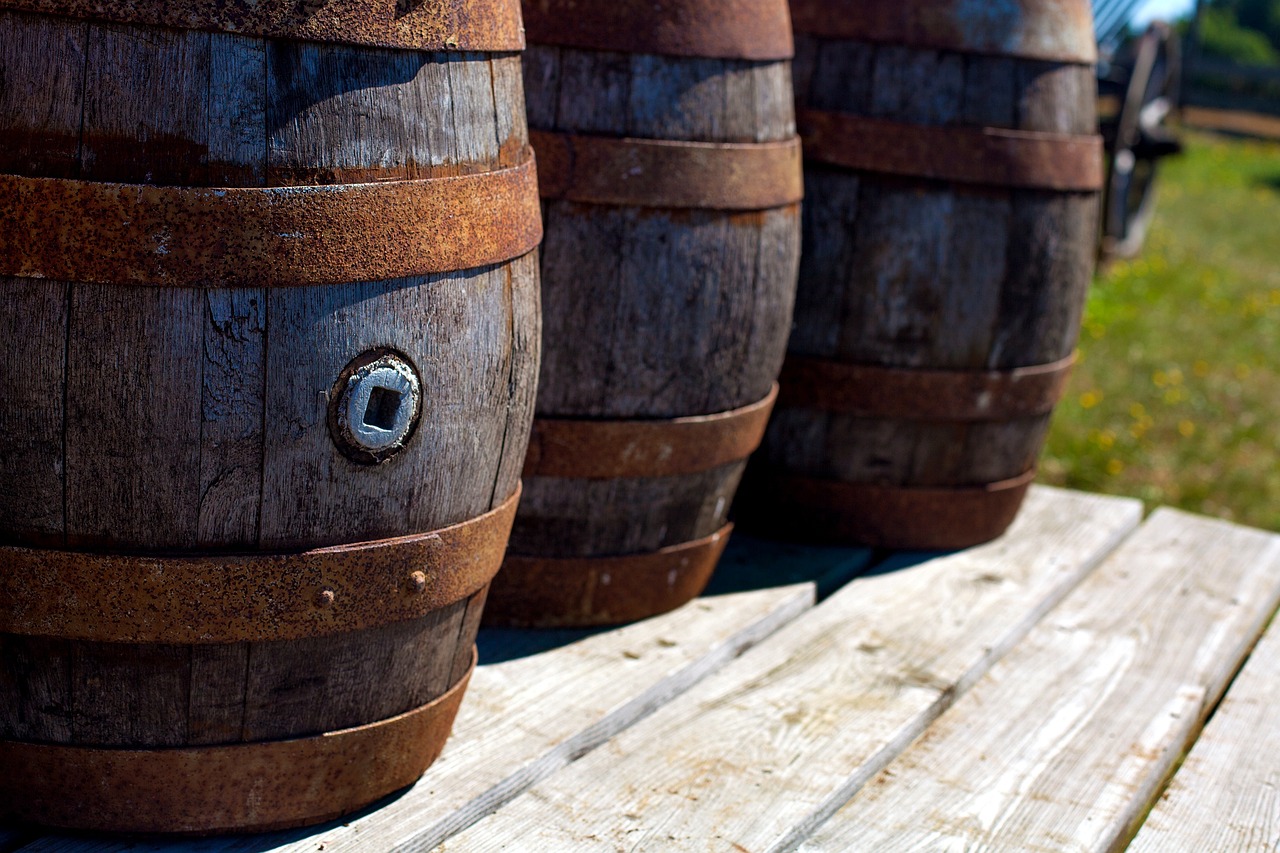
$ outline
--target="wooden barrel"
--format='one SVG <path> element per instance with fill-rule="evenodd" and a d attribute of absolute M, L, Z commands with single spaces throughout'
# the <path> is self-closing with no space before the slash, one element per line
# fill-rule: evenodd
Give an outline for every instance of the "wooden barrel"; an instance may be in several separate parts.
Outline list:
<path fill-rule="evenodd" d="M 533 410 L 540 324 L 536 256 L 541 221 L 521 95 L 519 8 L 504 0 L 432 0 L 399 10 L 391 0 L 237 4 L 2 0 L 0 25 L 0 331 L 0 818 L 107 831 L 206 833 L 271 829 L 332 819 L 412 783 L 441 750 L 475 659 L 473 642 L 489 580 L 502 562 Z"/>
<path fill-rule="evenodd" d="M 997 537 L 1011 522 L 1031 481 L 1054 403 L 1065 385 L 1092 268 L 1101 167 L 1101 141 L 1096 135 L 1094 45 L 1088 0 L 1032 0 L 987 5 L 945 0 L 792 0 L 797 37 L 796 86 L 800 131 L 805 140 L 806 204 L 800 285 L 778 409 L 745 489 L 740 514 L 754 529 L 814 539 L 911 548 L 959 548 Z"/>
<path fill-rule="evenodd" d="M 512 536 L 511 553 L 492 590 L 485 616 L 488 624 L 558 626 L 618 623 L 670 610 L 700 593 L 727 542 L 726 516 L 748 455 L 761 439 L 789 330 L 799 247 L 800 156 L 790 86 L 791 37 L 785 3 L 774 0 L 689 0 L 660 4 L 617 3 L 612 0 L 527 0 L 523 7 L 531 46 L 525 57 L 525 80 L 547 232 L 542 264 L 545 343 L 533 437 L 525 471 L 525 492 Z"/>

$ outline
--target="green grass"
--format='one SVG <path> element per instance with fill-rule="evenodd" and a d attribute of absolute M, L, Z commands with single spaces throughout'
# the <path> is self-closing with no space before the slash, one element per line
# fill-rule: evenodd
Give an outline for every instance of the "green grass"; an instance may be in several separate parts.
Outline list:
<path fill-rule="evenodd" d="M 1280 143 L 1236 140 L 1189 133 L 1187 154 L 1161 166 L 1157 215 L 1141 258 L 1112 265 L 1097 276 L 1088 301 L 1080 346 L 1081 356 L 1067 396 L 1057 410 L 1041 466 L 1041 481 L 1085 490 L 1139 497 L 1149 505 L 1169 505 L 1280 531 Z"/>

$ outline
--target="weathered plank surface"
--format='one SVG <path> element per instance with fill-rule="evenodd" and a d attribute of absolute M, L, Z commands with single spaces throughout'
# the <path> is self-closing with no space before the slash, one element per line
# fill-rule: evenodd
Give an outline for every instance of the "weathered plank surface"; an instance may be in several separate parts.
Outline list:
<path fill-rule="evenodd" d="M 1148 818 L 1129 849 L 1135 853 L 1164 853 L 1172 851 L 1280 850 L 1280 732 L 1276 725 L 1276 708 L 1280 706 L 1280 631 L 1274 624 L 1255 649 Z"/>
<path fill-rule="evenodd" d="M 976 849 L 1020 851 L 1113 850 L 1123 847 L 1280 601 L 1280 536 L 1161 509 L 909 750 L 864 789 L 802 848 L 807 851 Z M 1262 755 L 1257 732 L 1246 748 Z"/>
<path fill-rule="evenodd" d="M 729 547 L 709 594 L 672 613 L 609 632 L 568 631 L 532 632 L 489 630 L 480 633 L 481 657 L 446 752 L 421 781 L 402 796 L 355 820 L 308 830 L 249 838 L 175 844 L 128 844 L 51 836 L 22 849 L 30 853 L 119 850 L 144 851 L 315 851 L 323 843 L 325 851 L 426 850 L 479 819 L 655 710 L 810 608 L 816 592 L 842 584 L 865 567 L 871 555 L 865 550 L 825 549 L 746 540 Z"/>
<path fill-rule="evenodd" d="M 1044 488 L 1033 490 L 1024 514 L 1005 537 L 981 548 L 945 556 L 901 558 L 849 584 L 768 641 L 645 720 L 444 845 L 445 850 L 470 851 L 500 849 L 507 843 L 538 850 L 671 848 L 767 850 L 802 839 L 909 744 L 1020 639 L 1138 524 L 1140 508 L 1136 501 L 1080 495 Z"/>

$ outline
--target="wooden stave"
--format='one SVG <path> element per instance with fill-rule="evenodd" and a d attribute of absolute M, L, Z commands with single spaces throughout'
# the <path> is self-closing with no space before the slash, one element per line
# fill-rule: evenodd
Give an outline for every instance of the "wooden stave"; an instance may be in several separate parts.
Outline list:
<path fill-rule="evenodd" d="M 766 397 L 779 369 L 789 325 L 798 243 L 798 208 L 742 212 L 633 208 L 544 200 L 545 249 L 543 255 L 545 346 L 537 406 L 538 416 L 582 418 L 667 418 L 718 413 L 756 402 Z M 695 59 L 530 45 L 524 59 L 531 126 L 555 131 L 701 142 L 775 142 L 795 135 L 788 62 Z M 578 557 L 644 553 L 708 536 L 722 528 L 745 464 L 744 460 L 694 474 L 598 481 L 529 477 L 512 538 L 512 553 L 551 557 Z M 757 291 L 750 335 L 741 335 L 719 316 L 704 316 L 693 333 L 666 321 L 663 296 L 638 268 L 663 262 L 673 269 L 698 263 L 693 239 L 683 258 L 674 250 L 657 262 L 640 252 L 628 257 L 623 244 L 652 247 L 699 229 L 740 245 L 722 254 L 755 255 L 754 268 L 720 285 L 722 294 L 754 275 Z M 600 371 L 598 351 L 582 344 L 584 327 L 591 341 L 607 340 L 613 331 L 599 322 L 602 315 L 626 327 L 644 326 L 650 341 L 630 353 L 621 335 L 606 357 L 612 368 Z M 753 108 L 716 124 L 702 115 L 707 90 L 727 101 L 734 90 L 754 94 Z M 598 281 L 618 282 L 613 310 L 583 312 L 584 298 Z M 620 92 L 648 79 L 658 91 L 643 102 Z M 713 360 L 688 345 L 697 340 L 728 350 Z M 648 357 L 643 373 L 631 370 L 638 350 Z M 771 253 L 762 244 L 775 248 L 776 268 L 759 261 Z M 598 73 L 606 80 L 597 90 L 584 83 Z M 591 245 L 618 246 L 618 251 L 591 251 Z M 558 348 L 555 342 L 567 339 L 575 346 Z"/>
<path fill-rule="evenodd" d="M 984 370 L 1044 364 L 1069 356 L 1074 349 L 1092 266 L 1098 194 L 970 186 L 844 170 L 806 161 L 805 250 L 790 353 L 895 367 Z M 986 126 L 1085 135 L 1096 132 L 1095 81 L 1091 66 L 797 36 L 796 82 L 798 106 L 939 126 Z M 748 474 L 743 507 L 748 523 L 784 532 L 789 520 L 771 517 L 764 484 L 771 476 L 796 476 L 903 487 L 973 487 L 1014 478 L 1034 468 L 1051 414 L 972 424 L 857 417 L 778 406 L 755 467 Z M 947 325 L 964 309 L 946 299 L 946 285 L 965 280 L 964 273 L 939 276 L 932 304 L 908 317 L 902 343 L 876 337 L 874 312 L 862 328 L 844 322 L 858 290 L 836 274 L 855 266 L 856 240 L 875 241 L 846 223 L 856 216 L 856 205 L 865 199 L 881 212 L 893 206 L 905 211 L 922 197 L 958 225 L 933 242 L 904 233 L 896 242 L 898 255 L 952 254 L 972 269 L 1026 269 L 1035 258 L 1051 267 L 1022 276 L 1004 274 L 997 289 L 988 282 L 987 303 L 973 310 L 975 327 L 989 322 L 989 333 L 943 338 Z M 1032 294 L 1045 280 L 1058 286 L 1039 289 L 1040 301 L 1021 314 L 1008 308 L 1019 289 Z M 1007 245 L 984 255 L 983 240 L 1002 233 Z M 1049 246 L 1060 231 L 1074 250 L 1054 252 Z M 901 90 L 898 105 L 881 88 L 896 80 Z M 1008 237 L 1020 233 L 1033 235 L 1022 246 Z M 996 93 L 985 104 L 977 97 L 983 91 Z M 895 254 L 892 240 L 881 257 Z"/>
<path fill-rule="evenodd" d="M 26 384 L 12 367 L 0 379 L 50 430 L 43 435 L 6 428 L 0 512 L 6 544 L 135 552 L 238 552 L 294 550 L 436 529 L 484 513 L 514 492 L 523 460 L 538 362 L 539 317 L 536 257 L 532 254 L 490 267 L 414 279 L 280 290 L 261 288 L 141 288 L 5 279 L 1 326 L 29 344 L 17 362 L 51 365 Z M 0 99 L 0 116 L 31 119 L 0 156 L 0 170 L 42 177 L 247 187 L 431 177 L 486 171 L 512 164 L 527 144 L 518 56 L 438 54 L 282 42 L 232 35 L 89 23 L 0 10 L 0 57 L 14 82 Z M 391 717 L 436 699 L 459 680 L 468 668 L 486 589 L 424 617 L 355 634 L 302 641 L 191 646 L 73 642 L 51 637 L 0 636 L 0 682 L 14 701 L 0 704 L 0 738 L 103 747 L 211 745 L 305 736 Z M 305 343 L 317 327 L 355 347 L 317 369 L 326 390 L 348 358 L 385 341 L 387 318 L 406 311 L 417 317 L 437 316 L 450 336 L 405 347 L 423 375 L 428 401 L 456 359 L 448 352 L 472 345 L 484 355 L 465 389 L 439 407 L 451 420 L 433 425 L 464 452 L 482 434 L 482 448 L 438 465 L 441 451 L 411 463 L 412 450 L 377 470 L 384 480 L 396 475 L 399 493 L 330 506 L 289 480 L 304 452 L 272 452 L 262 429 L 268 373 L 297 369 L 296 358 L 266 344 L 269 316 L 291 318 Z M 171 386 L 193 392 L 182 410 L 199 428 L 175 431 L 170 441 L 116 467 L 142 469 L 161 459 L 178 484 L 148 482 L 136 470 L 124 493 L 193 496 L 183 505 L 160 503 L 135 524 L 123 499 L 101 505 L 99 518 L 76 524 L 62 485 L 62 420 L 71 393 L 47 394 L 50 380 L 64 384 L 76 341 L 93 341 L 102 364 L 123 363 L 146 331 L 185 316 L 202 333 L 169 342 L 184 358 L 153 360 L 182 366 Z M 113 352 L 83 328 L 71 331 L 67 308 L 103 334 L 124 309 L 136 318 Z M 264 461 L 274 456 L 286 475 L 274 488 L 281 523 L 263 525 Z M 416 121 L 453 82 L 453 129 Z M 324 416 L 302 427 L 284 402 L 282 422 L 321 448 L 330 447 Z M 80 379 L 100 397 L 133 393 L 139 376 L 118 377 L 115 390 L 97 374 Z M 381 98 L 372 126 L 343 126 L 342 109 Z M 363 163 L 359 138 L 386 142 L 384 162 Z M 348 478 L 368 473 L 333 452 L 318 481 L 340 466 Z M 412 70 L 381 97 L 358 84 Z M 262 375 L 262 396 L 230 378 L 239 369 Z M 141 128 L 152 142 L 130 147 L 113 125 Z M 382 331 L 349 332 L 362 313 L 384 321 Z M 335 81 L 305 104 L 305 89 L 327 70 Z M 308 145 L 307 126 L 334 126 L 326 143 Z M 113 115 L 112 88 L 142 97 Z M 15 102 L 44 92 L 48 108 L 30 111 Z M 241 98 L 181 97 L 203 87 Z M 357 72 L 341 92 L 334 68 Z M 405 475 L 430 467 L 427 484 Z M 80 478 L 92 486 L 108 477 L 92 472 Z M 120 404 L 143 424 L 138 404 Z M 289 512 L 289 494 L 309 499 Z M 95 435 L 76 440 L 91 452 Z M 41 341 L 57 352 L 40 356 Z"/>

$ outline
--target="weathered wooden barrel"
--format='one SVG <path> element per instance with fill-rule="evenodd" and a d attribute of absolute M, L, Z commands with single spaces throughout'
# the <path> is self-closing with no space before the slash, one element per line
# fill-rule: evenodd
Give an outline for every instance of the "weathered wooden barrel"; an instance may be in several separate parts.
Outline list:
<path fill-rule="evenodd" d="M 1101 141 L 1096 135 L 1094 45 L 1088 0 L 1026 0 L 990 4 L 946 0 L 792 0 L 797 39 L 796 84 L 799 123 L 805 146 L 806 192 L 803 256 L 793 331 L 778 405 L 757 467 L 750 472 L 739 514 L 753 528 L 793 536 L 894 547 L 954 548 L 993 539 L 1010 524 L 1034 475 L 1036 459 L 1072 360 L 1096 239 L 1097 191 L 1102 184 Z"/>
<path fill-rule="evenodd" d="M 471 671 L 480 610 L 508 537 L 534 404 L 540 322 L 536 254 L 541 219 L 520 87 L 520 9 L 508 0 L 432 0 L 399 8 L 393 0 L 237 4 L 2 0 L 0 13 L 0 487 L 0 818 L 106 831 L 206 833 L 271 829 L 332 819 L 412 783 L 441 750 Z"/>
<path fill-rule="evenodd" d="M 525 57 L 525 82 L 547 232 L 542 264 L 545 347 L 524 494 L 511 540 L 511 554 L 493 586 L 485 617 L 489 624 L 553 626 L 608 624 L 642 618 L 677 607 L 702 591 L 728 538 L 727 513 L 748 456 L 762 436 L 790 324 L 799 246 L 800 157 L 790 85 L 791 36 L 785 3 L 774 0 L 689 0 L 660 4 L 618 3 L 608 0 L 527 0 L 523 6 L 531 46 Z"/>

